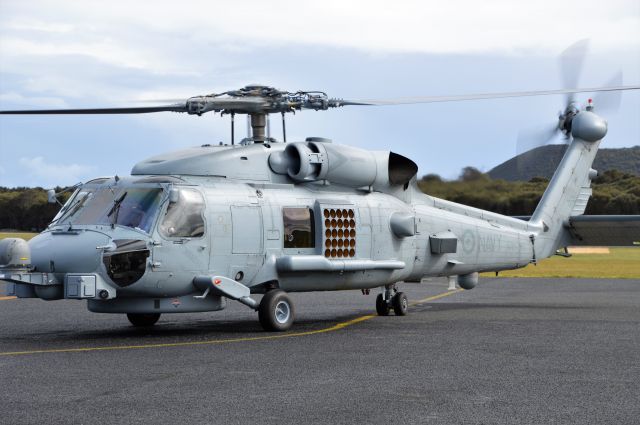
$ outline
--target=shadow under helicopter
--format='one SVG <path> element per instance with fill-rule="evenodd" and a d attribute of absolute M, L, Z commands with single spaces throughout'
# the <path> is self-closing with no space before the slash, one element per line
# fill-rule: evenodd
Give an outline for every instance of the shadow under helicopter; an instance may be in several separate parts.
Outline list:
<path fill-rule="evenodd" d="M 72 329 L 49 329 L 45 331 L 0 337 L 0 345 L 18 342 L 36 342 L 40 345 L 68 343 L 108 341 L 112 344 L 127 343 L 178 343 L 210 340 L 219 337 L 232 338 L 285 336 L 287 333 L 269 334 L 265 333 L 257 320 L 218 320 L 214 319 L 198 320 L 187 320 L 181 319 L 173 320 L 161 319 L 157 324 L 151 327 L 131 327 L 124 318 L 122 326 L 115 327 L 108 329 L 98 329 L 94 327 L 90 330 Z M 360 317 L 356 314 L 337 316 L 331 319 L 306 319 L 297 320 L 294 327 L 288 333 L 291 334 L 301 333 L 329 328 L 339 323 Z M 360 315 L 371 314 L 371 311 L 362 311 Z"/>

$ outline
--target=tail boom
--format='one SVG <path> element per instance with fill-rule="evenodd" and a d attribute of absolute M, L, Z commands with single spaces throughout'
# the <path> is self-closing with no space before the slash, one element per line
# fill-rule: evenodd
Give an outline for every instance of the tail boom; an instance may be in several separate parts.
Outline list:
<path fill-rule="evenodd" d="M 531 224 L 540 229 L 534 236 L 536 258 L 545 258 L 554 254 L 559 247 L 566 246 L 571 236 L 567 229 L 570 217 L 583 214 L 588 200 L 591 194 L 590 182 L 598 174 L 591 168 L 602 138 L 606 135 L 607 127 L 606 121 L 590 111 L 583 111 L 576 116 L 572 125 L 572 131 L 573 139 L 563 157 L 531 219 Z"/>

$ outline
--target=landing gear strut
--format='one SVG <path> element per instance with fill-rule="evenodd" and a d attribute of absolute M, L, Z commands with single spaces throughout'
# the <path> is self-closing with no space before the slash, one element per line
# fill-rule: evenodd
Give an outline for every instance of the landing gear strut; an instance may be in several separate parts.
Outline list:
<path fill-rule="evenodd" d="M 392 308 L 396 316 L 405 316 L 408 312 L 408 300 L 406 294 L 398 291 L 395 285 L 386 285 L 383 292 L 376 297 L 376 310 L 378 315 L 383 316 L 388 316 Z"/>

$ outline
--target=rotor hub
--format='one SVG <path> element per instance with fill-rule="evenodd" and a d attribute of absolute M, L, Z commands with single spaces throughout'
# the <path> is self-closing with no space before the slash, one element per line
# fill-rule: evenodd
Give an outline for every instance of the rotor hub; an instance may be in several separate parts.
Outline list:
<path fill-rule="evenodd" d="M 572 119 L 572 128 L 571 133 L 573 137 L 590 142 L 595 142 L 604 138 L 608 129 L 607 121 L 590 111 L 582 111 Z"/>
<path fill-rule="evenodd" d="M 325 110 L 332 107 L 342 106 L 342 102 L 338 99 L 329 99 L 326 93 L 319 91 L 307 91 L 287 92 L 268 86 L 254 84 L 238 89 L 225 92 L 192 97 L 186 101 L 187 113 L 199 115 L 211 111 L 220 112 L 224 114 L 234 113 L 239 114 L 260 114 L 287 113 L 304 109 Z"/>

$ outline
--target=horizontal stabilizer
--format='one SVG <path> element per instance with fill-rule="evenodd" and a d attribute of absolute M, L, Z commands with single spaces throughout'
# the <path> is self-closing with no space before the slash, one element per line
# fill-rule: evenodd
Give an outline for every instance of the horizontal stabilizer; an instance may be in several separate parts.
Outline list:
<path fill-rule="evenodd" d="M 640 246 L 640 215 L 582 215 L 569 218 L 569 225 L 567 228 L 570 234 L 570 245 L 585 246 Z M 530 221 L 530 216 L 515 216 L 513 217 L 526 221 Z"/>
<path fill-rule="evenodd" d="M 569 229 L 572 239 L 572 245 L 589 246 L 640 246 L 640 215 L 588 215 L 586 216 L 577 216 L 569 218 Z"/>

